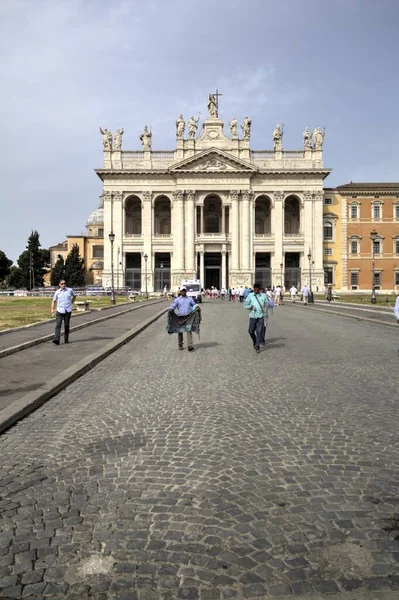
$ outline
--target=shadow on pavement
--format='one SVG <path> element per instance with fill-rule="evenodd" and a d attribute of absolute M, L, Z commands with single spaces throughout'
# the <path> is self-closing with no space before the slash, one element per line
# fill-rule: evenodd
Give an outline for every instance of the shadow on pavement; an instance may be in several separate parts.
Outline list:
<path fill-rule="evenodd" d="M 220 343 L 216 342 L 208 342 L 206 343 L 200 343 L 195 346 L 195 347 L 199 349 L 200 348 L 209 348 L 214 347 L 220 345 Z"/>

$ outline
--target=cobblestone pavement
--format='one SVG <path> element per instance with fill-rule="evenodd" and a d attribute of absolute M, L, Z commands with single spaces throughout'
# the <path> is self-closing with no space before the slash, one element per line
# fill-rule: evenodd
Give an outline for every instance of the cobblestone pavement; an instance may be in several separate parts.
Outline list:
<path fill-rule="evenodd" d="M 399 331 L 310 311 L 277 308 L 270 320 L 267 345 L 260 355 L 254 355 L 247 331 L 247 315 L 240 305 L 215 301 L 203 304 L 204 322 L 195 353 L 178 352 L 176 336 L 168 336 L 162 319 L 0 438 L 0 505 L 2 532 L 0 538 L 0 598 L 159 600 L 191 599 L 208 600 L 300 597 L 304 598 L 399 599 L 399 515 L 398 360 Z"/>

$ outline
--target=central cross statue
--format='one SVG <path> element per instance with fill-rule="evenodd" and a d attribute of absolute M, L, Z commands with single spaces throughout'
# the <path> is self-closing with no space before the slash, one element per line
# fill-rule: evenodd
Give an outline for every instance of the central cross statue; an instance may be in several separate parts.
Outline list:
<path fill-rule="evenodd" d="M 223 96 L 222 95 L 216 88 L 216 93 L 210 93 L 209 96 L 208 105 L 209 117 L 214 118 L 218 118 L 218 111 L 219 105 L 218 100 L 219 96 Z"/>

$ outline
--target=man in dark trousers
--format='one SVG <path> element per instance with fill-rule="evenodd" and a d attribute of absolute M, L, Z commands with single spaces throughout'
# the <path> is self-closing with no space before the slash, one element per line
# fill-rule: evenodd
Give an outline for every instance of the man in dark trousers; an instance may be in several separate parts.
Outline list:
<path fill-rule="evenodd" d="M 59 288 L 55 293 L 52 300 L 51 313 L 53 316 L 56 308 L 56 319 L 55 336 L 53 340 L 54 344 L 59 345 L 60 341 L 60 338 L 62 322 L 64 321 L 64 342 L 69 343 L 69 336 L 70 322 L 72 310 L 72 305 L 75 300 L 77 295 L 72 288 L 66 287 L 66 280 L 61 280 L 59 284 Z"/>

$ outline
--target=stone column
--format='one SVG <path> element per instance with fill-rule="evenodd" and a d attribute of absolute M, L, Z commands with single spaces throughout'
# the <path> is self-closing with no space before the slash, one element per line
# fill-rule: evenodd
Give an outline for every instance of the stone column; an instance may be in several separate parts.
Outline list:
<path fill-rule="evenodd" d="M 123 207 L 123 199 L 122 192 L 117 191 L 113 193 L 113 229 L 115 234 L 114 251 L 114 283 L 115 287 L 121 287 L 123 284 L 123 274 L 118 263 L 118 256 L 117 252 L 118 246 L 122 251 L 123 247 Z"/>
<path fill-rule="evenodd" d="M 144 191 L 142 194 L 142 233 L 144 254 L 148 255 L 147 266 L 147 284 L 149 293 L 154 291 L 153 265 L 152 246 L 152 225 L 153 221 L 152 216 L 152 191 Z M 143 290 L 145 287 L 145 279 L 144 268 L 142 271 L 142 280 L 144 283 Z M 142 262 L 144 266 L 144 258 Z"/>
<path fill-rule="evenodd" d="M 199 233 L 202 234 L 204 233 L 204 205 L 203 202 L 200 206 L 200 228 Z"/>
<path fill-rule="evenodd" d="M 250 240 L 250 231 L 249 208 L 249 196 L 250 196 L 248 191 L 244 191 L 241 193 L 242 203 L 241 201 L 242 209 L 241 232 L 241 270 L 247 272 L 250 268 L 250 256 L 249 252 Z"/>
<path fill-rule="evenodd" d="M 204 287 L 205 287 L 205 276 L 204 257 L 204 249 L 200 250 L 200 276 L 201 286 Z"/>
<path fill-rule="evenodd" d="M 283 246 L 284 224 L 284 205 L 283 201 L 284 197 L 284 192 L 280 191 L 276 191 L 274 194 L 274 236 L 275 240 L 274 255 L 272 267 L 272 284 L 276 284 L 276 276 L 280 277 L 280 264 L 283 263 Z"/>
<path fill-rule="evenodd" d="M 226 233 L 225 228 L 225 207 L 222 203 L 222 208 L 221 206 L 222 212 L 222 228 L 221 233 L 224 234 Z"/>
<path fill-rule="evenodd" d="M 239 260 L 239 215 L 238 192 L 236 191 L 230 191 L 231 201 L 231 263 L 230 267 L 231 271 L 235 272 L 239 270 L 240 265 Z"/>
<path fill-rule="evenodd" d="M 313 211 L 314 215 L 313 228 L 313 238 L 314 242 L 312 251 L 314 264 L 314 287 L 318 286 L 320 289 L 324 289 L 324 266 L 323 243 L 323 214 L 324 198 L 323 191 L 319 191 L 314 194 L 313 199 Z"/>
<path fill-rule="evenodd" d="M 185 262 L 186 277 L 190 279 L 195 277 L 196 265 L 195 267 L 194 240 L 194 221 L 195 199 L 195 192 L 190 190 L 186 192 L 185 213 Z"/>
<path fill-rule="evenodd" d="M 226 251 L 225 247 L 223 247 L 222 252 L 222 288 L 225 288 L 226 290 Z"/>
<path fill-rule="evenodd" d="M 183 190 L 177 190 L 173 192 L 173 241 L 174 263 L 174 267 L 175 275 L 177 278 L 175 285 L 180 285 L 179 279 L 181 279 L 184 274 L 184 255 L 185 249 L 184 226 Z"/>

